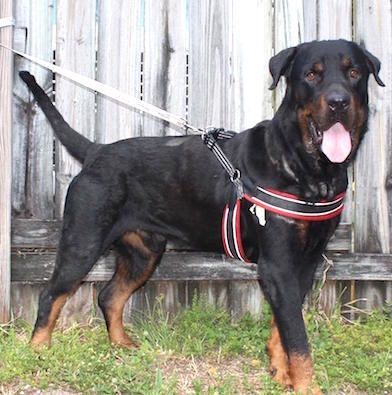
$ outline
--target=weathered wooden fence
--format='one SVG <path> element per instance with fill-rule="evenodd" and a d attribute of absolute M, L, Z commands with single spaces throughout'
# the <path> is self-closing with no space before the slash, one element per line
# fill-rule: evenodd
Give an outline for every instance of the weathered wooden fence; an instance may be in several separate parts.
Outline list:
<path fill-rule="evenodd" d="M 381 76 L 388 87 L 380 89 L 369 79 L 371 115 L 368 133 L 355 164 L 350 170 L 351 186 L 344 215 L 344 223 L 329 247 L 329 253 L 335 264 L 328 272 L 328 279 L 321 296 L 323 306 L 330 311 L 339 296 L 344 301 L 362 298 L 361 307 L 374 307 L 392 301 L 391 217 L 392 213 L 390 159 L 391 151 L 392 13 L 390 0 L 246 0 L 117 0 L 86 0 L 82 1 L 52 0 L 14 0 L 14 48 L 88 76 L 184 117 L 197 126 L 216 125 L 239 131 L 273 115 L 283 94 L 283 84 L 274 92 L 269 91 L 268 59 L 281 49 L 314 39 L 347 38 L 362 44 L 382 60 Z M 60 145 L 54 142 L 51 128 L 16 74 L 19 69 L 29 69 L 49 93 L 53 89 L 52 73 L 19 58 L 15 58 L 13 110 L 12 211 L 12 308 L 15 315 L 30 321 L 34 319 L 38 293 L 51 271 L 64 199 L 69 182 L 79 170 L 79 166 Z M 186 252 L 173 252 L 168 254 L 152 281 L 132 296 L 127 312 L 145 310 L 147 301 L 162 293 L 164 309 L 176 312 L 179 303 L 187 305 L 195 291 L 205 294 L 210 303 L 222 305 L 236 314 L 248 310 L 257 315 L 262 298 L 253 267 L 230 262 L 221 256 Z M 110 142 L 125 137 L 177 134 L 181 132 L 168 125 L 113 102 L 57 75 L 55 82 L 55 104 L 72 127 L 98 142 Z M 62 316 L 63 323 L 80 310 L 79 317 L 86 317 L 96 304 L 96 295 L 103 282 L 111 276 L 112 256 L 102 259 L 77 293 L 68 303 Z"/>

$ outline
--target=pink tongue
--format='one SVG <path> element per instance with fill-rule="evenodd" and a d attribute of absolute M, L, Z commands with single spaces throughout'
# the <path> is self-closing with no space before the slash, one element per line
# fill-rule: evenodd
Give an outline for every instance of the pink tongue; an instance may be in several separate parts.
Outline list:
<path fill-rule="evenodd" d="M 336 163 L 340 163 L 344 162 L 349 155 L 352 149 L 351 142 L 350 133 L 346 130 L 342 124 L 338 122 L 331 127 L 327 130 L 323 132 L 323 138 L 321 147 L 322 151 L 327 157 L 330 161 Z"/>

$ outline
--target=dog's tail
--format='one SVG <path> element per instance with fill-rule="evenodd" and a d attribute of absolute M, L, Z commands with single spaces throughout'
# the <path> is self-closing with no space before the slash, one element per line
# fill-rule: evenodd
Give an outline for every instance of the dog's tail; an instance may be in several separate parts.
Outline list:
<path fill-rule="evenodd" d="M 83 163 L 87 155 L 87 151 L 94 143 L 83 136 L 70 127 L 52 103 L 50 99 L 40 86 L 37 83 L 33 75 L 32 75 L 27 71 L 20 71 L 19 74 L 21 78 L 26 84 L 33 94 L 34 97 L 49 121 L 56 135 L 72 156 Z"/>

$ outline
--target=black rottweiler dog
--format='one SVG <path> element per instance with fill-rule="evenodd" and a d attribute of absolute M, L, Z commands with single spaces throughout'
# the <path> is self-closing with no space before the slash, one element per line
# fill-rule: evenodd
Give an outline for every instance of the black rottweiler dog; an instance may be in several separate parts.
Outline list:
<path fill-rule="evenodd" d="M 228 253 L 257 263 L 261 286 L 272 307 L 274 316 L 271 335 L 267 345 L 271 361 L 271 373 L 275 379 L 297 391 L 319 393 L 317 385 L 312 388 L 313 367 L 301 309 L 304 298 L 311 286 L 316 266 L 329 239 L 338 225 L 341 209 L 340 200 L 347 187 L 347 166 L 354 157 L 367 128 L 368 110 L 367 78 L 373 74 L 378 84 L 384 86 L 379 77 L 380 63 L 376 57 L 352 42 L 338 40 L 306 43 L 284 50 L 270 60 L 270 69 L 273 79 L 271 89 L 276 87 L 281 76 L 286 77 L 287 85 L 285 97 L 274 118 L 218 143 L 245 180 L 279 201 L 274 209 L 262 204 L 262 214 L 254 215 L 258 196 L 242 199 L 242 206 L 236 205 L 235 222 L 241 226 L 241 234 L 236 230 L 232 233 L 221 229 L 222 214 L 233 193 L 233 184 L 217 160 L 196 136 L 148 138 L 133 138 L 106 145 L 92 143 L 72 129 L 53 106 L 50 100 L 28 72 L 20 73 L 55 130 L 56 135 L 74 157 L 83 163 L 83 169 L 73 180 L 69 188 L 65 206 L 63 224 L 54 274 L 40 297 L 38 315 L 31 344 L 49 344 L 56 319 L 68 296 L 74 292 L 100 256 L 112 245 L 119 251 L 116 273 L 99 295 L 99 304 L 103 312 L 111 343 L 130 346 L 134 345 L 125 333 L 122 320 L 123 307 L 130 295 L 150 277 L 164 252 L 167 240 L 179 240 L 199 250 L 223 251 L 222 238 Z M 329 213 L 312 218 L 301 212 L 293 214 L 300 205 L 316 208 L 336 204 Z M 296 205 L 287 210 L 286 203 Z"/>

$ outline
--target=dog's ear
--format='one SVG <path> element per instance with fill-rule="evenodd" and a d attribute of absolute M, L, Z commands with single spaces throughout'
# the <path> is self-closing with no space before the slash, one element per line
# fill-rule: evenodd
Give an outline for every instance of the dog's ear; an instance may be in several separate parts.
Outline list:
<path fill-rule="evenodd" d="M 378 58 L 373 55 L 368 51 L 366 49 L 362 48 L 362 50 L 365 56 L 367 65 L 369 70 L 369 72 L 373 74 L 376 81 L 380 86 L 385 87 L 385 85 L 378 75 L 380 70 L 381 64 L 381 63 Z"/>
<path fill-rule="evenodd" d="M 297 47 L 291 47 L 281 51 L 270 59 L 269 66 L 270 72 L 273 78 L 273 82 L 269 88 L 271 90 L 275 89 L 278 83 L 281 76 L 286 74 L 297 51 Z"/>

